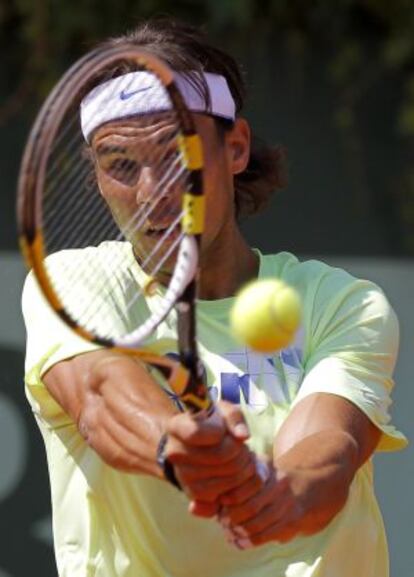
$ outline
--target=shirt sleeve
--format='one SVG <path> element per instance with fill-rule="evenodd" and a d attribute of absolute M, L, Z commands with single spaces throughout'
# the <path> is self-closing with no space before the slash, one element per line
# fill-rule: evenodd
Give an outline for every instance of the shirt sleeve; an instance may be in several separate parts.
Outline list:
<path fill-rule="evenodd" d="M 375 285 L 367 281 L 353 279 L 348 274 L 333 273 L 332 278 L 326 277 L 320 284 L 312 299 L 308 321 L 308 352 L 305 364 L 305 376 L 298 394 L 295 400 L 295 404 L 310 394 L 320 392 L 335 394 L 345 398 L 355 404 L 383 432 L 377 450 L 388 451 L 400 449 L 407 445 L 407 438 L 392 425 L 390 416 L 391 394 L 394 385 L 393 374 L 398 352 L 399 338 L 399 325 L 396 315 L 382 291 Z"/>
<path fill-rule="evenodd" d="M 48 369 L 57 363 L 80 354 L 99 349 L 98 345 L 87 341 L 79 336 L 66 325 L 52 309 L 41 292 L 32 272 L 27 277 L 24 285 L 22 297 L 22 309 L 26 330 L 26 343 L 25 376 L 26 394 L 36 416 L 44 421 L 57 424 L 56 421 L 65 417 L 62 410 L 49 394 L 42 381 L 42 377 Z"/>

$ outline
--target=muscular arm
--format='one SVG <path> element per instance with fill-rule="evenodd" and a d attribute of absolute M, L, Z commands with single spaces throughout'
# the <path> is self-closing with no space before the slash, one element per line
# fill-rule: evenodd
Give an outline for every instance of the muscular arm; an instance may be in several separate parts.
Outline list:
<path fill-rule="evenodd" d="M 277 434 L 274 444 L 274 458 L 275 462 L 307 438 L 317 435 L 323 438 L 328 438 L 333 435 L 337 436 L 340 446 L 346 445 L 349 452 L 354 454 L 352 469 L 357 469 L 367 460 L 375 449 L 381 433 L 362 411 L 351 402 L 340 396 L 323 393 L 315 393 L 305 398 L 295 406 Z"/>
<path fill-rule="evenodd" d="M 298 501 L 302 510 L 300 528 L 302 533 L 313 533 L 321 529 L 339 512 L 346 502 L 350 485 L 358 468 L 371 456 L 378 443 L 381 433 L 362 411 L 346 399 L 333 395 L 320 393 L 311 395 L 303 400 L 295 407 L 277 435 L 274 445 L 274 464 L 277 476 L 289 484 L 292 494 Z"/>
<path fill-rule="evenodd" d="M 102 350 L 83 354 L 55 365 L 44 376 L 45 385 L 50 393 L 77 425 L 80 432 L 87 442 L 101 457 L 108 464 L 121 470 L 149 474 L 162 478 L 162 473 L 156 462 L 156 450 L 161 434 L 166 430 L 167 420 L 179 411 L 142 364 L 138 360 L 107 350 Z"/>
<path fill-rule="evenodd" d="M 287 541 L 299 534 L 312 534 L 324 528 L 343 507 L 347 499 L 349 488 L 356 471 L 372 454 L 379 440 L 380 432 L 360 410 L 346 399 L 333 395 L 318 393 L 309 396 L 297 404 L 281 428 L 274 442 L 273 475 L 263 490 L 251 498 L 246 498 L 242 490 L 236 490 L 222 498 L 226 505 L 225 512 L 237 534 L 240 533 L 242 545 L 248 546 L 261 544 L 272 540 Z"/>

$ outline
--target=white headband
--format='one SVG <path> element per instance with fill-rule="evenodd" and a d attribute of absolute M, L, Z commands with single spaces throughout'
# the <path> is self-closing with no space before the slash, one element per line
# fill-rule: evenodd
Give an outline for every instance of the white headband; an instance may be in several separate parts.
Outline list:
<path fill-rule="evenodd" d="M 108 81 L 94 88 L 81 102 L 81 127 L 85 140 L 88 141 L 93 131 L 104 123 L 126 117 L 167 110 L 171 109 L 171 104 L 165 90 L 153 74 L 147 71 L 136 71 L 121 76 Z M 211 106 L 207 107 L 204 95 L 191 82 L 186 76 L 176 73 L 175 80 L 180 91 L 189 109 L 195 112 L 207 113 L 234 121 L 235 117 L 235 104 L 226 80 L 223 76 L 215 74 L 204 72 L 203 76 L 209 91 Z M 152 98 L 147 98 L 149 90 Z"/>

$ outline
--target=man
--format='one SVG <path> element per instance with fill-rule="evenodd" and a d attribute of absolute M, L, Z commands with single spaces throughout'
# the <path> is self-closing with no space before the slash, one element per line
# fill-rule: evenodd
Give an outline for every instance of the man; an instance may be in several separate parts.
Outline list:
<path fill-rule="evenodd" d="M 398 323 L 386 299 L 378 287 L 316 261 L 301 263 L 291 254 L 262 255 L 248 245 L 239 230 L 238 217 L 257 211 L 283 182 L 281 150 L 252 150 L 249 124 L 241 116 L 244 86 L 233 58 L 210 46 L 202 34 L 188 25 L 158 20 L 140 26 L 127 39 L 165 60 L 177 73 L 198 72 L 206 79 L 209 93 L 201 107 L 190 104 L 203 145 L 205 160 L 205 186 L 208 216 L 201 251 L 197 317 L 199 345 L 211 389 L 217 393 L 222 420 L 201 421 L 181 412 L 142 364 L 113 351 L 91 349 L 50 314 L 31 280 L 26 283 L 23 306 L 28 333 L 26 389 L 45 441 L 51 479 L 56 557 L 60 576 L 138 577 L 179 576 L 233 577 L 262 576 L 386 577 L 388 569 L 386 542 L 380 514 L 373 494 L 370 458 L 375 449 L 389 450 L 403 447 L 406 439 L 390 425 L 387 411 L 398 342 Z M 149 165 L 135 162 L 132 143 L 143 138 L 140 114 L 111 113 L 96 123 L 85 99 L 83 113 L 84 134 L 91 151 L 101 192 L 119 223 L 128 218 L 131 207 L 148 201 L 160 177 Z M 304 309 L 303 325 L 293 346 L 277 354 L 263 357 L 236 345 L 226 329 L 234 292 L 250 279 L 278 276 L 300 292 Z M 154 135 L 169 131 L 168 117 L 155 111 L 150 129 Z M 118 167 L 130 162 L 133 182 L 119 183 Z M 136 260 L 140 261 L 138 246 L 132 237 Z M 214 87 L 225 84 L 216 100 Z M 167 318 L 163 331 L 171 335 Z"/>

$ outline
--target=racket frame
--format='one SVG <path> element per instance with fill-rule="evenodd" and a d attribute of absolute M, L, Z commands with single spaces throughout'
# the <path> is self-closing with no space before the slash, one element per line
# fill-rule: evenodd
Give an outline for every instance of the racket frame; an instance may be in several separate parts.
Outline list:
<path fill-rule="evenodd" d="M 118 46 L 91 51 L 73 65 L 63 76 L 49 95 L 39 113 L 28 138 L 22 161 L 18 184 L 17 216 L 20 247 L 28 267 L 32 269 L 42 292 L 54 311 L 76 334 L 90 342 L 131 355 L 157 368 L 166 376 L 173 391 L 191 412 L 211 412 L 212 404 L 204 378 L 204 369 L 199 359 L 197 350 L 195 309 L 197 262 L 204 222 L 203 167 L 202 143 L 195 129 L 193 118 L 174 80 L 174 73 L 161 60 L 129 43 Z M 193 246 L 191 258 L 196 260 L 191 278 L 176 302 L 178 322 L 178 344 L 180 363 L 156 354 L 133 339 L 116 340 L 100 337 L 79 324 L 66 310 L 55 290 L 46 270 L 42 220 L 42 193 L 45 183 L 45 175 L 50 149 L 69 107 L 67 103 L 80 102 L 81 88 L 101 71 L 122 60 L 128 60 L 153 73 L 160 79 L 168 93 L 177 116 L 181 131 L 178 141 L 180 151 L 188 172 L 189 192 L 183 194 L 182 206 L 183 210 L 182 230 L 191 242 L 186 244 Z M 163 319 L 175 305 L 173 299 L 170 307 L 164 311 Z"/>

